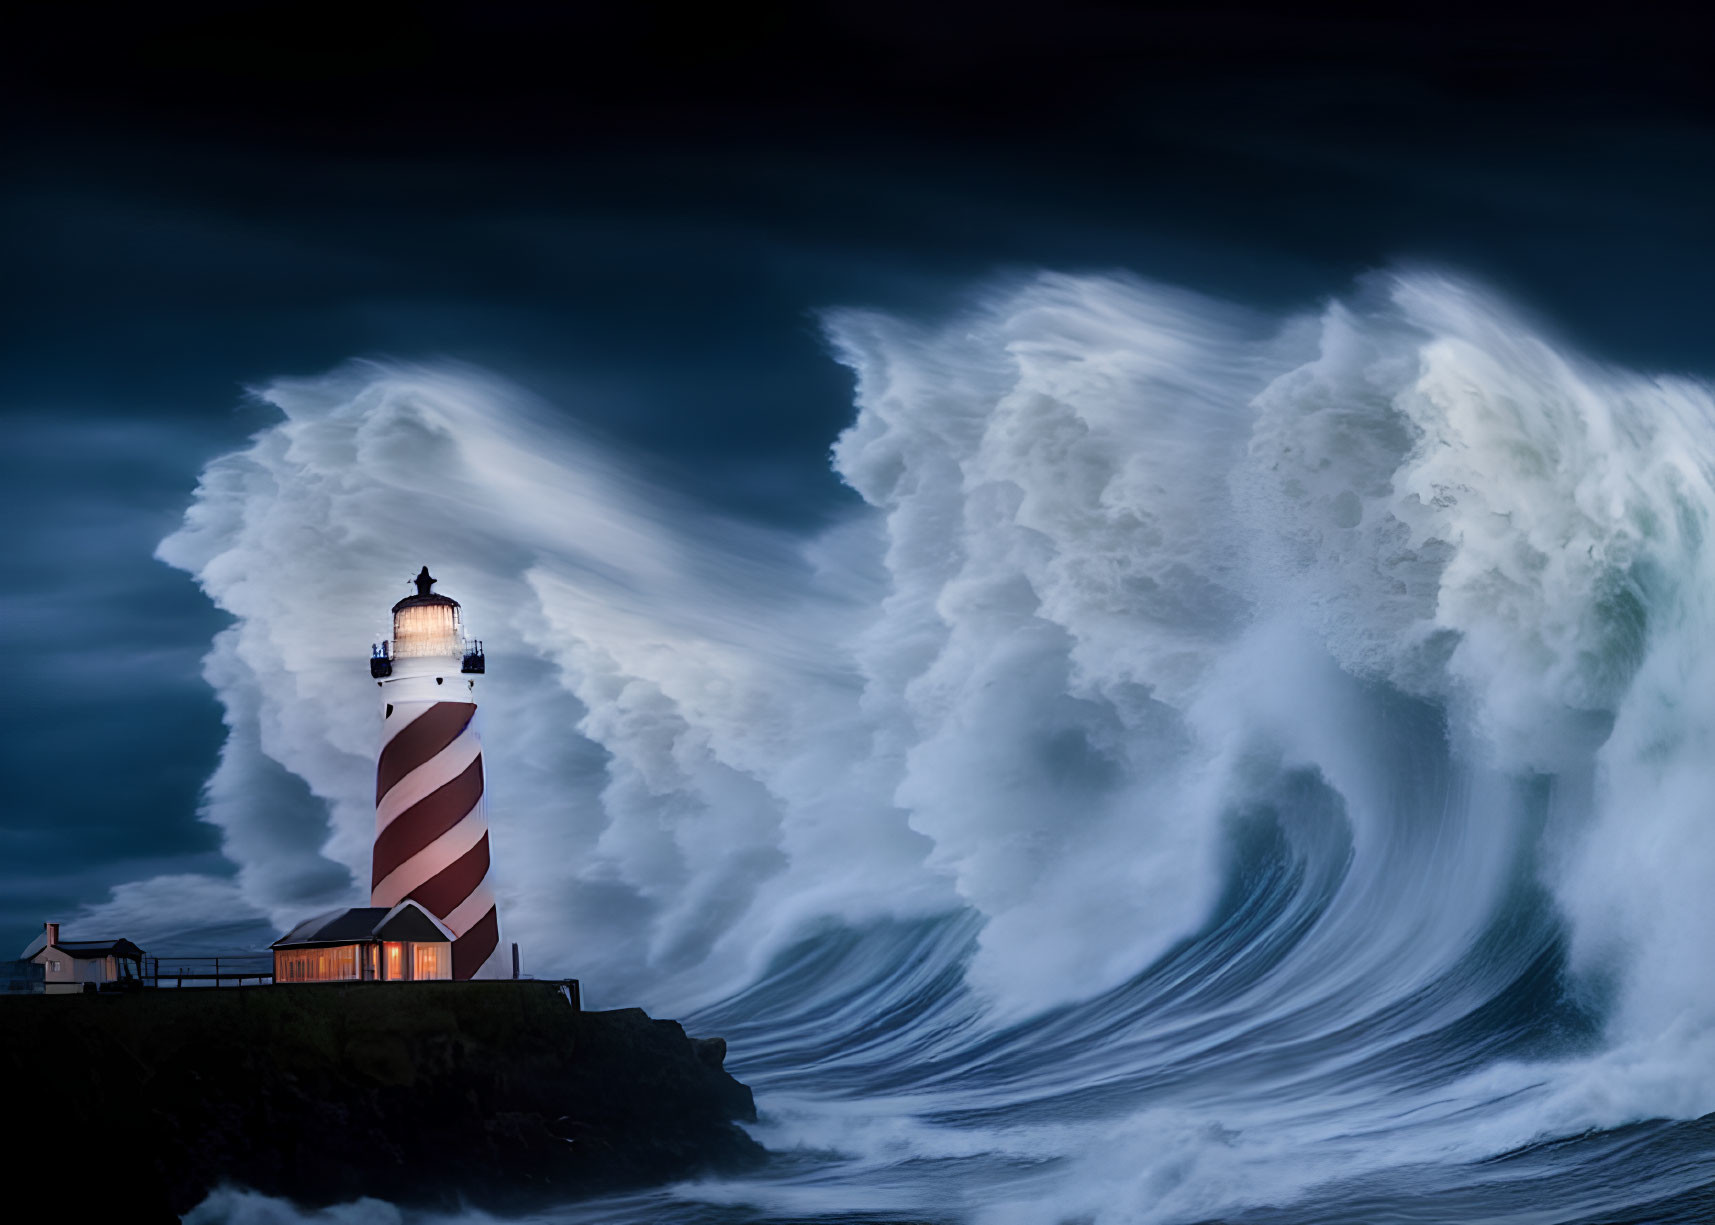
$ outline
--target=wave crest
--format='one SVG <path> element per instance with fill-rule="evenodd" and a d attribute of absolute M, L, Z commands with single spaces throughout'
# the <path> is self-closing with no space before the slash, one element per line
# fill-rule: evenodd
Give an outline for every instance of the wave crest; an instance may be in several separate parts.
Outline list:
<path fill-rule="evenodd" d="M 1047 1099 L 1101 1100 L 1134 1120 L 1096 1147 L 1103 1186 L 1132 1177 L 1139 1134 L 1170 1125 L 1276 1166 L 1331 1134 L 1325 1092 L 1344 1128 L 1316 1177 L 1341 1177 L 1450 1142 L 1462 1107 L 1504 1101 L 1484 1129 L 1447 1149 L 1474 1157 L 1542 1133 L 1715 1108 L 1715 1078 L 1684 1072 L 1715 1031 L 1715 976 L 1702 969 L 1700 933 L 1715 929 L 1715 828 L 1705 796 L 1715 713 L 1709 525 L 1715 400 L 1705 383 L 1639 376 L 1582 358 L 1473 285 L 1426 272 L 1378 280 L 1315 315 L 1278 321 L 1125 278 L 1046 276 L 988 293 L 951 321 L 835 311 L 825 322 L 836 356 L 856 373 L 856 414 L 832 461 L 864 505 L 827 532 L 765 532 L 676 499 L 504 381 L 469 369 L 362 365 L 261 390 L 282 419 L 207 469 L 184 527 L 160 547 L 235 618 L 207 660 L 232 732 L 206 801 L 249 902 L 285 919 L 351 887 L 368 855 L 372 715 L 356 626 L 375 624 L 408 574 L 428 559 L 487 641 L 494 847 L 505 922 L 536 971 L 576 971 L 601 995 L 718 1006 L 786 1086 L 807 1025 L 826 1024 L 859 1045 L 835 1099 L 887 1084 L 925 1114 L 967 1106 L 1025 1117 Z M 883 932 L 951 913 L 920 951 L 889 936 L 840 945 L 893 1017 L 882 1034 L 799 942 L 836 925 Z M 1191 1214 L 1304 1178 L 1240 1180 L 1207 1150 L 1183 1185 L 1149 1162 L 1133 1184 Z M 1564 966 L 1607 993 L 1602 1052 L 1549 1042 L 1549 987 Z M 1090 1144 L 1046 1124 L 1031 1143 L 1063 1156 Z M 1477 1023 L 1528 996 L 1541 1024 Z"/>

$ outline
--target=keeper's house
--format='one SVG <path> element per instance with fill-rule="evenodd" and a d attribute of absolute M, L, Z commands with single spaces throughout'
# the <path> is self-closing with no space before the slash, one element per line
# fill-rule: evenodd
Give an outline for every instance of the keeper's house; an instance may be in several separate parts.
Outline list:
<path fill-rule="evenodd" d="M 452 978 L 451 932 L 415 901 L 406 900 L 393 907 L 363 907 L 330 913 L 300 924 L 273 945 L 275 984 L 359 981 L 405 981 L 442 980 Z"/>
<path fill-rule="evenodd" d="M 142 986 L 144 951 L 127 939 L 82 940 L 74 941 L 61 938 L 59 923 L 48 922 L 41 933 L 25 948 L 21 960 L 43 966 L 39 990 L 52 994 L 106 991 Z"/>

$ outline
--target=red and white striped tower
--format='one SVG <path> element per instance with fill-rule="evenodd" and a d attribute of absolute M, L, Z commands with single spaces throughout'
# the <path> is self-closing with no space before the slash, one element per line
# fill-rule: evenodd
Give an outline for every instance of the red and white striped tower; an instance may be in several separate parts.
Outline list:
<path fill-rule="evenodd" d="M 430 589 L 435 581 L 425 566 L 416 578 L 417 593 L 393 606 L 393 638 L 372 650 L 371 671 L 383 691 L 384 735 L 377 766 L 377 831 L 374 845 L 371 905 L 390 908 L 410 898 L 437 916 L 453 932 L 452 978 L 501 977 L 498 913 L 487 880 L 490 863 L 481 745 L 476 722 L 475 684 L 486 668 L 481 643 L 464 639 L 459 603 Z"/>

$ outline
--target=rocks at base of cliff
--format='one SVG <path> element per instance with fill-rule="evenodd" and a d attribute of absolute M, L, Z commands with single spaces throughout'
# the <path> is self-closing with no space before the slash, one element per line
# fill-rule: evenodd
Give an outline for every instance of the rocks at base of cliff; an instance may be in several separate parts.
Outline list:
<path fill-rule="evenodd" d="M 607 1190 L 754 1167 L 765 1153 L 735 1122 L 755 1119 L 751 1091 L 724 1071 L 725 1041 L 689 1039 L 677 1022 L 650 1019 L 642 1010 L 580 1013 L 548 982 L 299 985 L 231 990 L 153 991 L 118 997 L 38 997 L 0 1002 L 0 1067 L 26 1133 L 23 1156 L 45 1170 L 75 1153 L 78 1165 L 96 1157 L 110 1173 L 108 1194 L 129 1219 L 172 1219 L 224 1182 L 314 1206 L 369 1196 L 411 1205 L 518 1210 Z"/>

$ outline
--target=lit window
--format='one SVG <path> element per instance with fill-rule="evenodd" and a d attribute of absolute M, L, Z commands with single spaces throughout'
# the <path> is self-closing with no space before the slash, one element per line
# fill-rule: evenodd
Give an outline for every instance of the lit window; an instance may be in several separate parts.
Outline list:
<path fill-rule="evenodd" d="M 276 962 L 278 982 L 310 982 L 343 981 L 357 978 L 357 948 L 349 945 L 329 949 L 283 950 L 278 952 Z"/>
<path fill-rule="evenodd" d="M 446 953 L 448 946 L 443 943 L 419 943 L 413 945 L 413 978 L 419 980 L 448 979 Z"/>
<path fill-rule="evenodd" d="M 460 613 L 456 605 L 443 605 L 421 605 L 404 608 L 394 614 L 394 631 L 393 658 L 441 656 L 456 656 L 464 653 Z"/>

